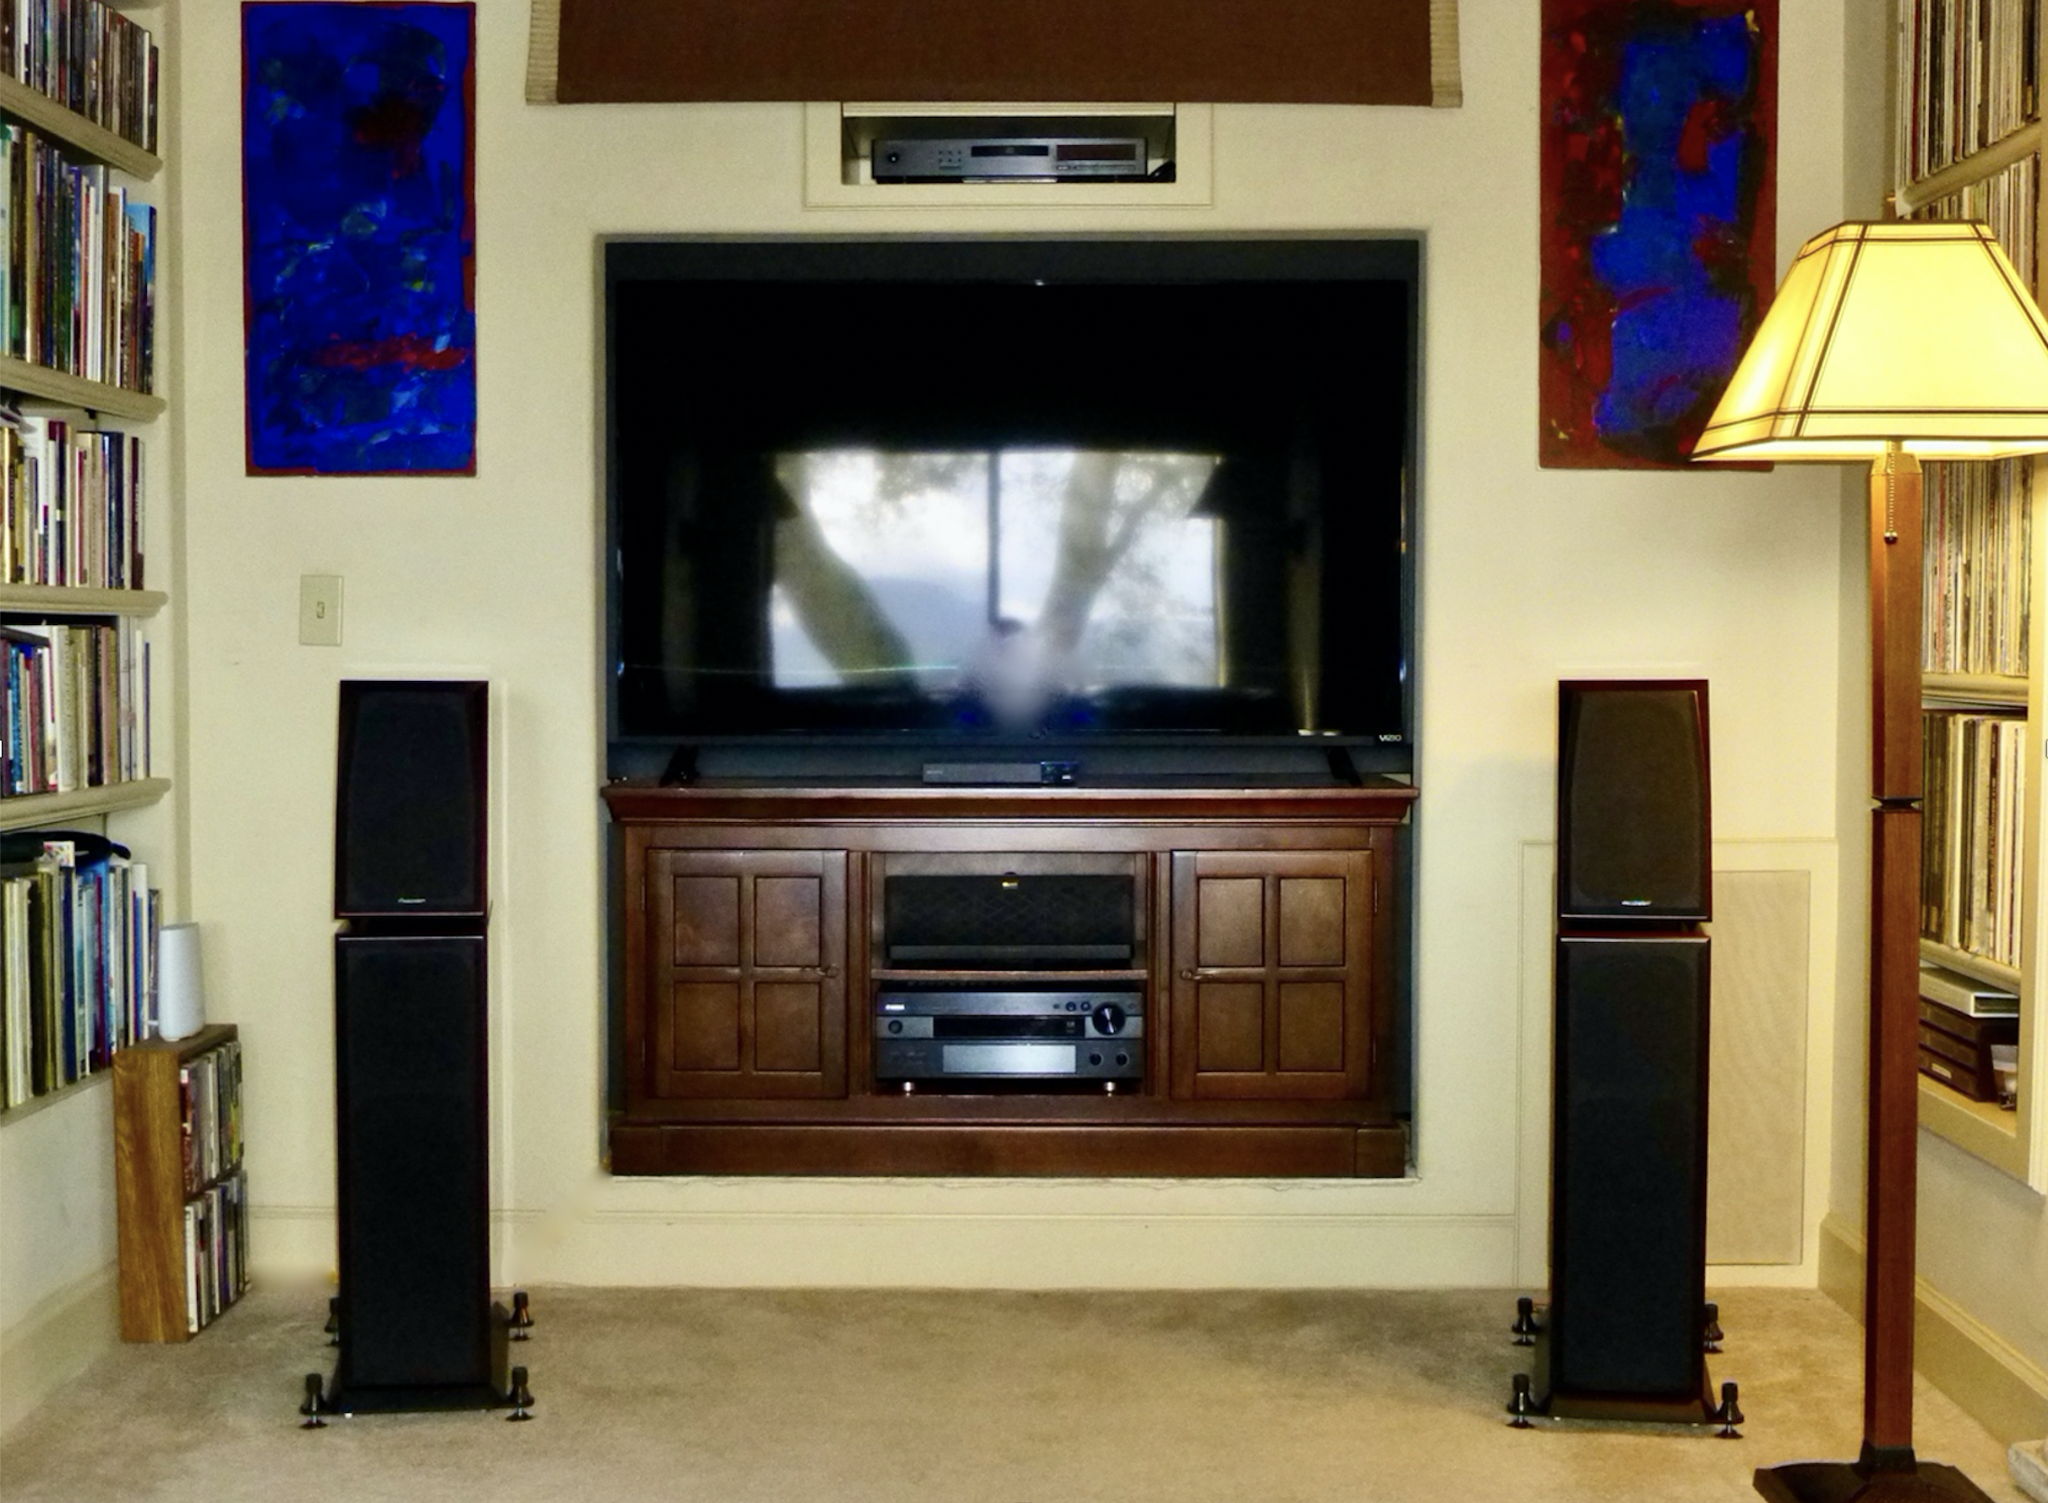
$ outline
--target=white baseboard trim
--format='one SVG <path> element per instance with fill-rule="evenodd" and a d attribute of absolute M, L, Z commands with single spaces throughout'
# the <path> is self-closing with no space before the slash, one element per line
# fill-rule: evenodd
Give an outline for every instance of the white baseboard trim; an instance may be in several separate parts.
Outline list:
<path fill-rule="evenodd" d="M 1994 1332 L 1922 1279 L 1916 1281 L 1915 1368 L 2003 1443 L 2013 1445 L 2037 1440 L 2048 1431 L 2048 1374 Z M 1863 1236 L 1831 1215 L 1821 1225 L 1821 1289 L 1858 1320 L 1862 1319 L 1865 1249 Z"/>
<path fill-rule="evenodd" d="M 2029 1497 L 2048 1503 L 2048 1440 L 2013 1445 L 2009 1454 L 2010 1468 L 2014 1480 Z"/>
<path fill-rule="evenodd" d="M 59 1387 L 79 1375 L 119 1342 L 118 1269 L 111 1264 L 45 1297 L 12 1326 L 0 1332 L 0 1437 L 15 1427 Z"/>

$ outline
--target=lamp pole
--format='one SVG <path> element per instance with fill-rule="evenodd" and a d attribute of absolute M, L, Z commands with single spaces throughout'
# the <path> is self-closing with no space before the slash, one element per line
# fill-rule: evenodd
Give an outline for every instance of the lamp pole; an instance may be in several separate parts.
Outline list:
<path fill-rule="evenodd" d="M 1918 1100 L 1917 1046 L 1923 765 L 1920 690 L 1922 478 L 1918 460 L 1893 442 L 1870 467 L 1868 490 L 1869 601 L 1872 708 L 1872 812 L 1863 1444 L 1856 1463 L 1799 1463 L 1757 1470 L 1756 1491 L 1777 1503 L 1991 1503 L 1988 1497 L 1955 1467 L 1917 1461 L 1913 1445 L 1913 1402 Z"/>

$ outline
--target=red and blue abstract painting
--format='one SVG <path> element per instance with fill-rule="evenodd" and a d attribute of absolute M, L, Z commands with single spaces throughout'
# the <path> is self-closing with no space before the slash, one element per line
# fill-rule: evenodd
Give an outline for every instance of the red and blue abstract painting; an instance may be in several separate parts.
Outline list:
<path fill-rule="evenodd" d="M 1547 468 L 1649 468 L 1683 465 L 1767 305 L 1775 284 L 1775 152 L 1777 0 L 1544 0 L 1542 41 L 1540 459 Z"/>
<path fill-rule="evenodd" d="M 474 474 L 476 438 L 473 169 L 474 6 L 466 3 L 303 3 L 299 0 L 254 0 L 243 7 L 243 149 L 247 468 L 264 475 Z"/>

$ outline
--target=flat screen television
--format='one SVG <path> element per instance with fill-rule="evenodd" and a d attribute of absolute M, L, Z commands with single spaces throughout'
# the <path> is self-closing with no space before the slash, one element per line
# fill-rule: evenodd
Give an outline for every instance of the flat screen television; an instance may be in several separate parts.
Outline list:
<path fill-rule="evenodd" d="M 679 747 L 766 766 L 792 746 L 870 768 L 883 757 L 1149 755 L 1148 766 L 1218 767 L 1341 750 L 1359 769 L 1404 772 L 1412 767 L 1419 245 L 1398 239 L 807 239 L 608 242 L 604 254 L 608 485 L 608 729 L 614 777 L 658 771 Z"/>

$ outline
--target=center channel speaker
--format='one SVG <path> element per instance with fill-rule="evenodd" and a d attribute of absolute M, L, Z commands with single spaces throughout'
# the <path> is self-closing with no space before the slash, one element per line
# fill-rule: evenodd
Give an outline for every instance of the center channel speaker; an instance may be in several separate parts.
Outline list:
<path fill-rule="evenodd" d="M 1135 952 L 1135 888 L 1131 876 L 1045 873 L 896 875 L 884 879 L 884 945 L 889 964 L 908 967 L 1060 968 L 1128 965 Z"/>

